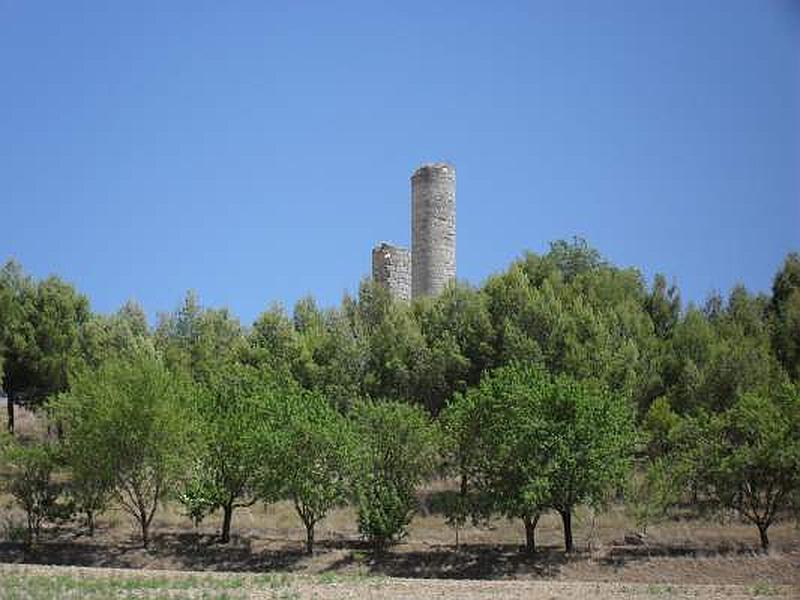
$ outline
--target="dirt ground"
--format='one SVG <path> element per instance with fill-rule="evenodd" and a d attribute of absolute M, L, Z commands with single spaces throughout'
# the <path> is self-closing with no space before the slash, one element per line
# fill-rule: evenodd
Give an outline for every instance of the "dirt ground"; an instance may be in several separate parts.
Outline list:
<path fill-rule="evenodd" d="M 96 598 L 119 597 L 154 598 L 183 598 L 324 599 L 354 598 L 367 599 L 390 598 L 412 599 L 423 598 L 445 598 L 482 599 L 487 598 L 549 600 L 584 598 L 603 600 L 672 599 L 717 600 L 737 600 L 747 598 L 797 598 L 800 587 L 758 584 L 753 586 L 678 584 L 674 585 L 631 583 L 549 581 L 545 580 L 507 581 L 384 578 L 364 576 L 327 576 L 292 575 L 270 576 L 248 574 L 114 569 L 78 568 L 73 567 L 0 565 L 0 598 Z"/>
<path fill-rule="evenodd" d="M 94 538 L 75 526 L 47 528 L 35 550 L 26 551 L 21 541 L 9 541 L 10 523 L 20 524 L 21 514 L 0 498 L 0 538 L 0 562 L 119 568 L 241 572 L 287 572 L 312 575 L 326 574 L 434 579 L 533 580 L 665 584 L 800 585 L 800 533 L 791 522 L 774 526 L 771 535 L 773 546 L 769 554 L 759 553 L 756 529 L 737 522 L 675 521 L 652 527 L 643 543 L 627 535 L 631 530 L 630 522 L 622 507 L 597 516 L 580 510 L 575 523 L 576 553 L 566 557 L 562 549 L 560 523 L 553 514 L 543 517 L 537 530 L 538 552 L 531 557 L 521 552 L 522 524 L 498 519 L 488 527 L 468 527 L 460 532 L 460 546 L 456 549 L 454 531 L 445 524 L 443 515 L 427 509 L 424 497 L 421 503 L 422 512 L 412 523 L 407 540 L 376 556 L 359 538 L 351 508 L 335 510 L 318 528 L 318 544 L 313 557 L 303 552 L 304 529 L 289 502 L 243 509 L 235 512 L 233 538 L 226 546 L 215 541 L 220 516 L 214 515 L 196 529 L 174 506 L 166 506 L 154 520 L 152 548 L 143 550 L 127 515 L 115 510 L 101 517 Z"/>

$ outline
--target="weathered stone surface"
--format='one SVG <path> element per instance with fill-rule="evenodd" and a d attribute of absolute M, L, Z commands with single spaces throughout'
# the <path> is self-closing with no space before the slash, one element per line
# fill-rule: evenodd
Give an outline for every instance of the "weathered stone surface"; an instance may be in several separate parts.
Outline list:
<path fill-rule="evenodd" d="M 406 301 L 411 300 L 411 287 L 412 277 L 411 254 L 409 250 L 383 242 L 372 249 L 372 275 L 375 282 L 386 287 L 395 299 Z"/>
<path fill-rule="evenodd" d="M 411 178 L 412 192 L 412 294 L 414 298 L 439 294 L 449 282 L 456 278 L 456 178 L 455 169 L 452 165 L 444 163 L 436 163 L 423 166 L 416 170 Z"/>

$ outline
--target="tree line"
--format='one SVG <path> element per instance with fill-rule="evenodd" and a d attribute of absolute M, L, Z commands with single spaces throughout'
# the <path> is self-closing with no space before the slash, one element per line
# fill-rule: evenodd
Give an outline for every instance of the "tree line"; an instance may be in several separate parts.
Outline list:
<path fill-rule="evenodd" d="M 738 285 L 725 297 L 713 293 L 703 305 L 682 304 L 678 287 L 659 274 L 649 286 L 639 271 L 612 265 L 581 239 L 554 242 L 544 255 L 527 253 L 479 287 L 458 282 L 438 296 L 407 304 L 393 301 L 384 289 L 366 280 L 336 308 L 321 309 L 310 296 L 299 301 L 291 313 L 274 304 L 246 328 L 228 310 L 202 307 L 193 293 L 151 328 L 141 307 L 132 301 L 110 316 L 92 312 L 87 298 L 57 276 L 36 281 L 12 260 L 0 270 L 0 373 L 7 398 L 9 434 L 1 437 L 3 486 L 25 510 L 30 543 L 46 520 L 80 520 L 91 534 L 97 516 L 113 504 L 130 514 L 147 546 L 152 522 L 161 501 L 176 500 L 195 523 L 219 513 L 221 542 L 229 541 L 235 509 L 256 503 L 290 499 L 307 531 L 307 551 L 313 551 L 315 525 L 336 505 L 353 503 L 360 532 L 379 549 L 403 537 L 416 510 L 416 489 L 433 476 L 457 480 L 459 489 L 448 497 L 447 520 L 455 529 L 499 515 L 521 521 L 527 550 L 535 550 L 535 526 L 545 511 L 556 511 L 563 524 L 565 550 L 573 551 L 572 518 L 577 505 L 603 506 L 624 499 L 642 528 L 676 509 L 736 514 L 756 527 L 766 549 L 770 524 L 799 513 L 800 493 L 800 254 L 789 254 L 775 276 L 770 294 L 754 294 Z M 53 433 L 44 440 L 14 436 L 15 406 L 25 406 L 43 416 Z"/>

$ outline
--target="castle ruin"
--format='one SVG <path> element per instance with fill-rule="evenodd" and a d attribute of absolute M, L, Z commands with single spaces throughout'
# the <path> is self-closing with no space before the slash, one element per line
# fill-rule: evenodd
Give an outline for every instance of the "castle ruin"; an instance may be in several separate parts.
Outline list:
<path fill-rule="evenodd" d="M 412 223 L 412 251 L 383 242 L 372 250 L 372 273 L 374 281 L 386 287 L 395 299 L 406 301 L 415 298 L 438 295 L 456 276 L 455 169 L 451 164 L 435 163 L 420 166 L 411 177 Z"/>

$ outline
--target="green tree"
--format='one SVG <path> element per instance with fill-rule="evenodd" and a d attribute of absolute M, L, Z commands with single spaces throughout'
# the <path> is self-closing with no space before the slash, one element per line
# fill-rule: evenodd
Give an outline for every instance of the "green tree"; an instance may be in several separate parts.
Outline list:
<path fill-rule="evenodd" d="M 92 367 L 96 367 L 106 360 L 113 358 L 121 358 L 142 351 L 152 350 L 153 344 L 145 312 L 140 305 L 132 301 L 128 301 L 117 311 L 109 316 L 96 314 L 92 314 L 83 327 L 81 339 L 81 351 L 87 364 Z"/>
<path fill-rule="evenodd" d="M 542 407 L 548 448 L 545 453 L 544 475 L 547 479 L 548 505 L 556 510 L 562 519 L 566 552 L 573 552 L 572 515 L 578 504 L 603 505 L 610 492 L 624 484 L 631 472 L 633 454 L 637 440 L 634 415 L 625 399 L 595 384 L 577 381 L 562 375 L 545 384 L 546 394 Z"/>
<path fill-rule="evenodd" d="M 661 521 L 668 516 L 670 508 L 676 505 L 680 499 L 680 493 L 676 481 L 674 466 L 668 457 L 660 456 L 648 460 L 642 472 L 634 474 L 628 481 L 625 487 L 625 493 L 626 507 L 632 515 L 641 534 L 646 535 L 648 525 Z"/>
<path fill-rule="evenodd" d="M 394 401 L 377 402 L 365 401 L 355 405 L 351 413 L 352 421 L 358 445 L 354 485 L 354 493 L 357 507 L 359 531 L 379 550 L 394 541 L 403 537 L 416 508 L 415 492 L 418 485 L 434 471 L 437 455 L 437 429 L 422 408 Z"/>
<path fill-rule="evenodd" d="M 319 393 L 297 390 L 284 394 L 280 415 L 281 430 L 278 434 L 281 459 L 281 494 L 292 500 L 296 510 L 306 529 L 306 552 L 313 553 L 316 525 L 331 509 L 345 500 L 354 462 L 354 439 L 349 422 Z"/>
<path fill-rule="evenodd" d="M 3 387 L 8 397 L 8 429 L 14 431 L 14 404 L 24 404 L 34 408 L 39 407 L 49 395 L 67 390 L 69 373 L 83 364 L 84 358 L 81 352 L 81 339 L 83 327 L 90 317 L 88 300 L 70 285 L 53 276 L 36 283 L 23 272 L 20 266 L 13 261 L 7 263 L 0 272 L 0 287 L 6 297 L 6 305 L 10 310 L 8 315 L 3 315 L 3 324 L 0 329 L 4 336 L 4 372 Z"/>
<path fill-rule="evenodd" d="M 485 369 L 490 365 L 493 359 L 493 332 L 485 295 L 481 292 L 464 284 L 452 284 L 435 298 L 424 298 L 415 302 L 413 308 L 415 319 L 424 338 L 424 358 L 417 363 L 415 379 L 418 383 L 415 396 L 434 414 L 438 413 L 455 392 L 464 392 L 468 387 L 476 385 Z"/>
<path fill-rule="evenodd" d="M 521 519 L 525 527 L 527 552 L 535 551 L 535 527 L 542 512 L 552 507 L 562 517 L 566 551 L 574 550 L 571 518 L 575 506 L 582 503 L 600 505 L 614 486 L 621 484 L 630 469 L 635 440 L 634 418 L 628 402 L 595 383 L 577 381 L 565 375 L 551 376 L 541 369 L 516 363 L 492 372 L 483 379 L 479 387 L 457 398 L 449 410 L 469 415 L 465 420 L 470 426 L 456 430 L 460 439 L 455 445 L 466 446 L 457 455 L 466 459 L 473 484 L 493 512 L 498 512 L 509 518 Z"/>
<path fill-rule="evenodd" d="M 394 400 L 407 400 L 416 398 L 418 377 L 425 357 L 425 342 L 410 307 L 403 303 L 393 301 L 385 287 L 366 281 L 360 287 L 358 300 L 350 310 L 354 328 L 363 339 L 366 348 L 362 395 L 371 398 L 386 398 Z"/>
<path fill-rule="evenodd" d="M 483 515 L 481 499 L 477 494 L 477 488 L 475 484 L 480 478 L 483 457 L 480 443 L 481 424 L 478 411 L 478 394 L 468 392 L 464 394 L 456 393 L 453 399 L 439 415 L 439 423 L 441 430 L 441 452 L 443 473 L 458 478 L 459 486 L 458 493 L 449 496 L 446 508 L 447 520 L 448 524 L 455 529 L 457 548 L 458 544 L 459 531 L 466 523 L 470 516 L 475 522 Z"/>
<path fill-rule="evenodd" d="M 800 379 L 800 253 L 794 252 L 787 256 L 782 267 L 775 276 L 772 289 L 771 308 L 774 318 L 773 342 L 777 355 L 783 366 L 796 382 Z"/>
<path fill-rule="evenodd" d="M 54 474 L 58 464 L 58 450 L 55 446 L 45 442 L 24 444 L 0 433 L 0 453 L 5 464 L 3 484 L 2 488 L 18 502 L 26 514 L 27 533 L 26 544 L 31 547 L 38 540 L 42 525 L 48 519 L 58 515 L 61 511 L 58 502 L 63 486 L 55 480 Z"/>
<path fill-rule="evenodd" d="M 163 355 L 166 364 L 171 370 L 189 375 L 194 381 L 203 382 L 210 378 L 221 360 L 232 360 L 246 354 L 247 342 L 239 321 L 226 308 L 218 309 L 205 308 L 200 305 L 196 295 L 190 291 L 186 295 L 183 303 L 179 309 L 172 313 L 159 315 L 159 323 L 155 332 L 156 347 Z"/>
<path fill-rule="evenodd" d="M 485 512 L 496 512 L 513 519 L 521 519 L 525 528 L 525 543 L 527 552 L 535 552 L 535 529 L 541 514 L 547 508 L 549 485 L 544 469 L 547 449 L 546 423 L 542 418 L 546 377 L 540 369 L 516 363 L 486 374 L 478 387 L 456 396 L 443 415 L 445 433 L 450 436 L 448 453 L 461 475 L 462 494 L 466 496 L 468 486 L 479 499 L 469 504 L 477 517 L 483 517 Z"/>
<path fill-rule="evenodd" d="M 265 367 L 274 372 L 294 373 L 301 354 L 300 340 L 293 323 L 282 306 L 274 303 L 270 308 L 259 315 L 248 335 L 249 347 L 248 363 Z"/>
<path fill-rule="evenodd" d="M 90 536 L 94 535 L 97 516 L 106 510 L 114 490 L 114 479 L 110 465 L 104 461 L 108 457 L 95 455 L 100 445 L 97 434 L 106 432 L 98 432 L 88 423 L 84 421 L 92 407 L 83 406 L 83 399 L 74 397 L 67 393 L 61 393 L 50 401 L 48 408 L 53 420 L 69 433 L 61 438 L 61 450 L 63 462 L 70 475 L 68 490 L 71 496 L 76 510 L 84 515 L 86 527 Z"/>
<path fill-rule="evenodd" d="M 697 486 L 700 495 L 712 509 L 733 509 L 758 528 L 762 548 L 766 550 L 769 546 L 768 529 L 784 511 L 791 508 L 793 495 L 800 489 L 800 394 L 796 387 L 786 385 L 776 392 L 765 391 L 744 393 L 728 410 L 715 414 L 703 412 L 695 417 L 687 417 L 675 433 L 675 452 L 672 456 L 682 472 L 684 485 Z"/>
<path fill-rule="evenodd" d="M 133 358 L 109 360 L 95 370 L 85 370 L 76 376 L 71 391 L 58 399 L 56 411 L 62 419 L 67 446 L 84 453 L 81 461 L 95 460 L 97 482 L 102 482 L 107 478 L 113 482 L 113 496 L 122 509 L 134 518 L 140 529 L 143 545 L 148 547 L 150 526 L 159 504 L 185 472 L 192 456 L 192 413 L 187 408 L 191 394 L 190 386 L 170 372 L 153 355 L 141 354 Z"/>
<path fill-rule="evenodd" d="M 609 264 L 583 242 L 576 241 L 572 244 L 555 242 L 547 255 L 539 256 L 529 253 L 512 265 L 507 272 L 491 278 L 484 288 L 488 309 L 494 332 L 494 366 L 503 366 L 515 361 L 537 364 L 554 374 L 567 374 L 578 379 L 593 379 L 603 382 L 608 388 L 633 400 L 643 412 L 654 398 L 661 394 L 660 359 L 661 350 L 653 321 L 646 309 L 648 294 L 642 275 L 633 269 L 619 269 Z"/>
<path fill-rule="evenodd" d="M 711 296 L 702 311 L 690 306 L 685 316 L 676 326 L 669 342 L 664 370 L 665 394 L 674 410 L 680 414 L 692 414 L 702 410 L 717 412 L 725 411 L 744 393 L 781 385 L 787 378 L 773 351 L 768 310 L 769 302 L 766 297 L 752 295 L 743 286 L 736 286 L 726 300 L 717 295 Z"/>
<path fill-rule="evenodd" d="M 206 383 L 196 396 L 199 421 L 195 435 L 199 445 L 199 452 L 190 478 L 186 481 L 179 498 L 196 522 L 200 521 L 205 515 L 218 509 L 223 510 L 220 538 L 221 543 L 229 543 L 234 509 L 250 506 L 258 500 L 257 488 L 265 459 L 270 453 L 264 449 L 265 436 L 271 434 L 274 426 L 274 404 L 281 391 L 270 375 L 253 367 L 232 363 L 222 363 L 214 372 L 206 374 Z"/>
<path fill-rule="evenodd" d="M 675 284 L 668 286 L 666 278 L 663 274 L 656 274 L 654 280 L 652 289 L 645 300 L 645 307 L 653 322 L 656 334 L 663 339 L 669 338 L 680 318 L 681 303 L 679 290 Z"/>

